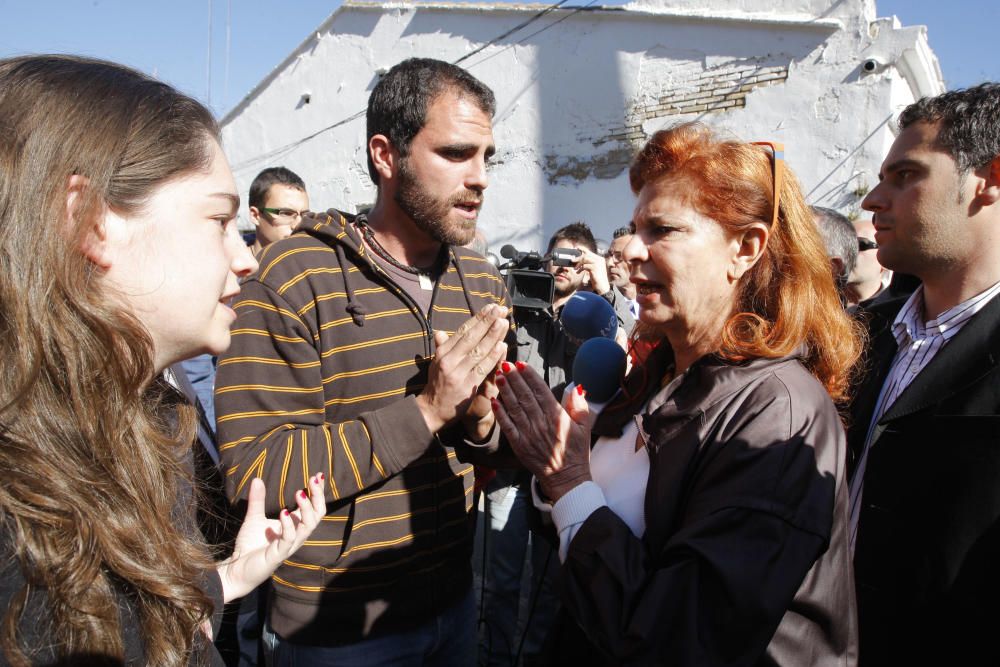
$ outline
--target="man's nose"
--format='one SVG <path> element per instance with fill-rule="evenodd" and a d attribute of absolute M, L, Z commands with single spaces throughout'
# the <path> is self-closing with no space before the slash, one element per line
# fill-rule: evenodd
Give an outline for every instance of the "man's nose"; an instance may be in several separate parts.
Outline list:
<path fill-rule="evenodd" d="M 477 157 L 470 161 L 470 167 L 465 180 L 465 186 L 469 189 L 480 193 L 488 187 L 488 177 L 485 159 Z"/>
<path fill-rule="evenodd" d="M 885 209 L 885 199 L 883 195 L 883 183 L 880 182 L 868 193 L 862 201 L 861 206 L 864 210 L 872 212 L 880 211 Z"/>

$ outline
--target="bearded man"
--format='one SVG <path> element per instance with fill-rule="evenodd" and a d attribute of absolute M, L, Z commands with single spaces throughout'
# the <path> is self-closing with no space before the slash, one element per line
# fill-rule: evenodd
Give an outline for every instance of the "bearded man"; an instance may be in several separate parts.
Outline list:
<path fill-rule="evenodd" d="M 490 377 L 506 353 L 508 295 L 498 271 L 480 255 L 460 247 L 472 239 L 487 183 L 486 163 L 494 152 L 492 121 L 495 105 L 492 91 L 461 68 L 436 60 L 410 59 L 392 68 L 373 89 L 367 109 L 368 167 L 379 194 L 370 213 L 353 217 L 334 210 L 304 219 L 297 234 L 276 243 L 237 301 L 232 347 L 219 364 L 216 398 L 219 433 L 228 494 L 235 500 L 245 499 L 251 477 L 260 476 L 268 483 L 267 511 L 273 516 L 291 506 L 304 484 L 303 471 L 324 471 L 329 482 L 328 514 L 302 550 L 275 573 L 265 640 L 274 665 L 409 664 L 469 665 L 476 660 L 476 617 L 472 593 L 472 465 L 496 449 L 498 441 L 489 400 L 496 390 Z"/>

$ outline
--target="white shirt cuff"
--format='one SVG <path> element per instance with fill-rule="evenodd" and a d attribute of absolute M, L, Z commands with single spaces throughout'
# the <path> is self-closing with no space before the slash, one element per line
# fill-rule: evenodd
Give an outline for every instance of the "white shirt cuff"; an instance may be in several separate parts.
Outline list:
<path fill-rule="evenodd" d="M 565 562 L 569 544 L 581 524 L 598 508 L 608 505 L 600 485 L 592 481 L 587 481 L 578 485 L 559 499 L 552 507 L 552 519 L 555 525 L 560 539 L 559 552 L 560 561 Z"/>

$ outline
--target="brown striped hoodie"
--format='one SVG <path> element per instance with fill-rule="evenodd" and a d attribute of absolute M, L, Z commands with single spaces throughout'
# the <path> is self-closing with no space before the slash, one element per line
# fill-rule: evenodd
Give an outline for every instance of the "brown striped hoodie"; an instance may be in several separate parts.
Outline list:
<path fill-rule="evenodd" d="M 333 210 L 303 221 L 301 231 L 268 247 L 260 258 L 259 272 L 245 282 L 237 302 L 231 348 L 219 361 L 215 396 L 221 459 L 225 469 L 227 494 L 234 501 L 246 498 L 250 479 L 258 475 L 267 483 L 267 515 L 296 506 L 294 495 L 314 472 L 327 474 L 328 513 L 306 544 L 274 573 L 270 625 L 285 640 L 312 645 L 336 645 L 410 629 L 453 604 L 471 586 L 472 466 L 463 462 L 471 444 L 462 441 L 460 428 L 450 427 L 436 435 L 429 432 L 414 399 L 423 388 L 433 347 L 432 330 L 452 332 L 487 303 L 508 304 L 500 273 L 480 255 L 462 248 L 450 248 L 447 268 L 435 285 L 429 319 L 387 273 L 371 260 L 353 221 Z"/>

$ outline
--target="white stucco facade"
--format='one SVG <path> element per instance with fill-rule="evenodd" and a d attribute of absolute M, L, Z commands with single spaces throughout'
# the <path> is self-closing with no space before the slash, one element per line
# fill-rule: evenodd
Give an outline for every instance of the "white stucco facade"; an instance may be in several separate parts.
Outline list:
<path fill-rule="evenodd" d="M 649 133 L 678 122 L 698 119 L 742 139 L 784 142 L 786 161 L 799 177 L 809 202 L 856 213 L 860 198 L 877 180 L 878 166 L 892 139 L 891 121 L 905 103 L 944 91 L 941 73 L 922 27 L 901 27 L 895 18 L 877 19 L 873 0 L 639 0 L 623 7 L 559 8 L 510 33 L 547 7 L 543 5 L 346 2 L 222 120 L 224 141 L 242 193 L 261 168 L 283 164 L 305 178 L 313 209 L 334 207 L 351 212 L 376 196 L 366 170 L 364 108 L 379 73 L 411 55 L 457 61 L 494 90 L 498 101 L 493 131 L 498 151 L 479 224 L 493 247 L 510 242 L 523 249 L 539 248 L 554 229 L 574 220 L 586 220 L 603 239 L 630 219 L 634 200 L 627 182 L 627 162 Z"/>

